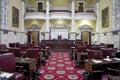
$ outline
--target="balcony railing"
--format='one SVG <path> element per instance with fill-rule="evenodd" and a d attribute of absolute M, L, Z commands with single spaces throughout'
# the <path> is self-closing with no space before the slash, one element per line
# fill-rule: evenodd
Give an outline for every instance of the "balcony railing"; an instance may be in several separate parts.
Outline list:
<path fill-rule="evenodd" d="M 46 14 L 43 12 L 27 12 L 25 15 L 25 19 L 46 19 Z"/>
<path fill-rule="evenodd" d="M 78 12 L 80 13 L 75 13 L 75 19 L 96 19 L 96 14 L 95 13 L 87 12 Z"/>
<path fill-rule="evenodd" d="M 70 10 L 68 10 L 64 9 L 66 10 L 60 9 L 62 10 L 58 9 L 60 10 L 49 10 L 49 18 L 52 19 L 71 19 L 72 15 L 71 17 L 72 13 Z M 37 12 L 36 9 L 28 9 L 26 10 L 25 19 L 46 19 L 46 10 L 42 10 L 41 12 Z M 95 12 L 91 9 L 90 11 L 89 9 L 84 12 L 75 11 L 75 19 L 96 19 L 96 17 Z"/>
<path fill-rule="evenodd" d="M 63 19 L 71 19 L 71 11 L 67 10 L 50 10 L 50 19 L 62 18 Z"/>

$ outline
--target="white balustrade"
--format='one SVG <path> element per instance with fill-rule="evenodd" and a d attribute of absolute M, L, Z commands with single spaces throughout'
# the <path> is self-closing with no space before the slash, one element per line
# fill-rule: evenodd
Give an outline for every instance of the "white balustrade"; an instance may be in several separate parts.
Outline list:
<path fill-rule="evenodd" d="M 81 13 L 76 13 L 75 15 L 75 19 L 92 19 L 96 20 L 96 16 L 95 13 L 83 12 L 79 12 Z"/>
<path fill-rule="evenodd" d="M 25 15 L 25 19 L 45 19 L 46 17 L 45 13 L 43 12 L 27 12 Z"/>
<path fill-rule="evenodd" d="M 50 16 L 50 19 L 59 19 L 57 18 L 64 19 L 71 19 L 71 14 L 73 13 L 67 12 L 59 12 L 55 11 L 57 12 L 50 12 L 49 16 L 50 14 L 49 18 Z M 25 15 L 25 19 L 46 19 L 46 14 L 43 12 L 27 12 Z M 78 12 L 80 13 L 75 13 L 75 19 L 91 19 L 96 20 L 96 16 L 95 13 L 87 12 Z"/>
<path fill-rule="evenodd" d="M 51 12 L 50 15 L 50 19 L 56 19 L 60 18 L 65 19 L 71 19 L 71 13 L 67 12 Z"/>

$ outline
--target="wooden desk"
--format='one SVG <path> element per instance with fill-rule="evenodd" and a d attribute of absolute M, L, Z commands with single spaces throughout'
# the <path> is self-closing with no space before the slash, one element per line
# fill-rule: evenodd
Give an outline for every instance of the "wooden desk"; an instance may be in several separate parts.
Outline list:
<path fill-rule="evenodd" d="M 108 67 L 112 67 L 119 68 L 120 64 L 120 57 L 119 59 L 117 58 L 110 58 L 110 62 L 109 60 L 102 59 L 100 60 L 90 59 L 86 60 L 85 65 L 85 69 L 88 73 L 89 71 L 91 75 L 91 79 L 93 77 L 92 74 L 98 72 L 106 72 Z"/>
<path fill-rule="evenodd" d="M 110 79 L 111 80 L 120 80 L 120 76 L 112 76 L 111 74 Z"/>
<path fill-rule="evenodd" d="M 15 80 L 15 76 L 14 73 L 10 73 L 2 71 L 0 71 L 0 80 Z"/>
<path fill-rule="evenodd" d="M 9 52 L 7 49 L 5 50 L 0 49 L 0 53 L 5 53 Z"/>
<path fill-rule="evenodd" d="M 25 80 L 31 80 L 33 70 L 36 69 L 36 59 L 34 58 L 24 58 L 16 57 L 15 60 L 17 65 L 23 66 L 23 68 L 26 72 L 25 71 L 24 75 L 28 76 L 28 79 Z"/>

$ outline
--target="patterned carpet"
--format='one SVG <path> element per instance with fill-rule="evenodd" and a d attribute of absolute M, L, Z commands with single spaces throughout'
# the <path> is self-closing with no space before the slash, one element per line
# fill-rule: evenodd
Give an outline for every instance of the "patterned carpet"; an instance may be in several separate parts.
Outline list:
<path fill-rule="evenodd" d="M 51 55 L 47 61 L 45 66 L 43 66 L 39 68 L 40 70 L 41 75 L 39 76 L 39 80 L 84 80 L 82 76 L 82 73 L 85 71 L 84 68 L 76 68 L 74 63 L 73 60 L 70 60 L 70 56 L 68 52 L 52 52 Z"/>

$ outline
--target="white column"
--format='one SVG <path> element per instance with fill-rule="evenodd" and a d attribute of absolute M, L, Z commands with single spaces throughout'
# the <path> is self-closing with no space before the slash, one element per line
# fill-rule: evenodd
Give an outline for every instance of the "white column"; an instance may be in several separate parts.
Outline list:
<path fill-rule="evenodd" d="M 112 3 L 113 7 L 112 5 L 112 28 L 110 29 L 115 30 L 116 29 L 115 26 L 116 28 L 115 20 L 116 22 L 115 17 L 116 17 L 115 14 L 116 16 L 115 11 L 116 13 L 115 6 L 115 1 L 117 0 L 113 0 Z"/>
<path fill-rule="evenodd" d="M 97 16 L 96 25 L 96 32 L 99 32 L 100 28 L 99 30 L 100 27 L 98 26 L 100 25 L 99 21 L 100 23 L 99 18 L 99 2 L 96 2 L 96 12 Z"/>
<path fill-rule="evenodd" d="M 10 28 L 8 26 L 8 0 L 5 0 L 5 29 L 6 29 Z"/>
<path fill-rule="evenodd" d="M 4 0 L 2 1 L 1 2 L 1 28 L 3 29 L 5 25 L 4 26 L 5 22 L 4 20 L 5 20 L 4 14 L 5 10 L 5 0 Z"/>
<path fill-rule="evenodd" d="M 24 29 L 24 20 L 25 8 L 25 4 L 24 0 L 22 0 L 22 19 L 21 24 L 22 22 L 21 28 L 21 32 L 22 32 L 26 31 Z"/>
<path fill-rule="evenodd" d="M 95 36 L 94 41 L 97 41 L 96 45 L 97 44 L 101 43 L 100 42 L 100 35 L 99 30 L 100 32 L 100 26 L 98 25 L 100 25 L 99 21 L 100 23 L 99 18 L 100 18 L 99 15 L 99 1 L 97 1 L 96 4 L 96 12 L 97 16 L 96 25 L 96 32 Z"/>
<path fill-rule="evenodd" d="M 47 0 L 46 5 L 46 32 L 49 32 L 49 0 Z"/>
<path fill-rule="evenodd" d="M 0 27 L 1 29 L 1 24 L 2 18 L 1 20 L 2 16 L 2 10 L 1 3 L 2 5 L 2 0 L 0 0 Z"/>
<path fill-rule="evenodd" d="M 71 28 L 71 32 L 75 32 L 75 2 L 76 1 L 72 0 L 72 17 Z"/>
<path fill-rule="evenodd" d="M 1 18 L 0 27 L 3 29 L 8 29 L 8 0 L 2 0 L 0 3 L 1 11 L 0 9 L 1 14 L 0 12 L 1 17 L 0 18 Z"/>

